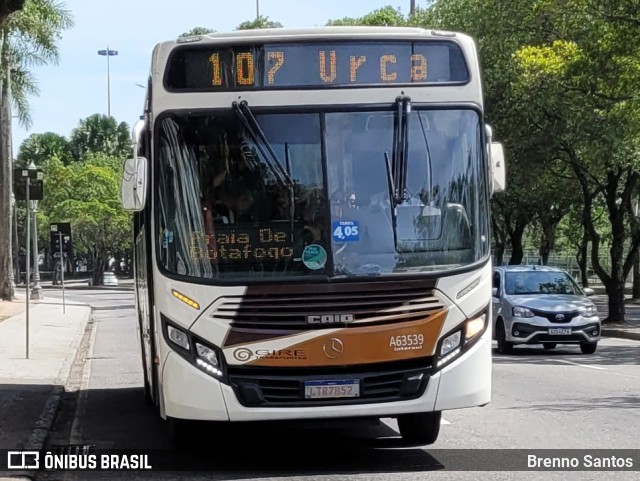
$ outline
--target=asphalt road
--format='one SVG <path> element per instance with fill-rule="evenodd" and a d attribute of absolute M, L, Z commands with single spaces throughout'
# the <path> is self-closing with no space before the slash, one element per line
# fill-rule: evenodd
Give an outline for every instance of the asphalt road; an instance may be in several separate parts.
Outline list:
<path fill-rule="evenodd" d="M 215 451 L 208 454 L 205 460 L 215 462 L 207 473 L 73 472 L 43 474 L 39 479 L 87 480 L 118 479 L 126 480 L 229 479 L 417 480 L 426 478 L 447 480 L 566 479 L 637 479 L 637 472 L 460 472 L 439 470 L 452 455 L 439 449 L 638 449 L 640 443 L 640 342 L 606 338 L 594 355 L 583 355 L 577 347 L 559 347 L 551 352 L 537 347 L 517 348 L 513 356 L 494 355 L 493 400 L 487 407 L 444 412 L 439 440 L 430 447 L 401 447 L 394 420 L 384 420 L 380 423 L 348 423 L 317 425 L 245 425 L 232 434 L 229 449 L 216 458 Z M 50 441 L 54 445 L 87 444 L 102 448 L 170 448 L 169 432 L 163 421 L 143 402 L 141 366 L 135 332 L 133 292 L 111 290 L 75 291 L 66 293 L 69 299 L 91 303 L 95 307 L 93 335 L 87 338 L 88 357 L 74 368 L 73 379 L 76 388 L 67 393 Z M 203 447 L 227 432 L 209 430 L 202 434 Z M 283 447 L 265 456 L 260 447 Z M 482 451 L 474 454 L 482 464 Z"/>

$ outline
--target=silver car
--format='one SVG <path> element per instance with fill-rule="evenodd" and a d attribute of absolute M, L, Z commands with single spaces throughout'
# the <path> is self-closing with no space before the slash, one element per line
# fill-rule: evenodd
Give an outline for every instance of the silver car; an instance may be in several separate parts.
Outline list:
<path fill-rule="evenodd" d="M 556 268 L 544 266 L 503 266 L 494 268 L 493 281 L 493 338 L 497 340 L 498 352 L 502 354 L 509 354 L 515 345 L 524 344 L 542 344 L 545 349 L 554 349 L 557 344 L 579 344 L 583 353 L 592 354 L 596 351 L 601 332 L 601 324 L 595 304 L 587 297 L 594 294 L 593 290 L 580 288 L 566 271 Z"/>

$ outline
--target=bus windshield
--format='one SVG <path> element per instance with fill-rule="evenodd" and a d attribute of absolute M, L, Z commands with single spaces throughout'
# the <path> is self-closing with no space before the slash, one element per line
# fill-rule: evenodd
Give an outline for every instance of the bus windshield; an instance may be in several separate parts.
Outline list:
<path fill-rule="evenodd" d="M 158 186 L 156 209 L 159 230 L 157 238 L 160 265 L 170 273 L 183 276 L 233 281 L 308 276 L 343 277 L 441 271 L 473 263 L 488 255 L 488 196 L 479 117 L 474 110 L 421 110 L 414 107 L 408 122 L 406 194 L 398 206 L 392 200 L 387 160 L 393 156 L 395 116 L 393 110 L 358 111 L 249 112 L 256 125 L 249 124 L 245 116 L 231 109 L 194 114 L 165 114 L 157 123 Z"/>

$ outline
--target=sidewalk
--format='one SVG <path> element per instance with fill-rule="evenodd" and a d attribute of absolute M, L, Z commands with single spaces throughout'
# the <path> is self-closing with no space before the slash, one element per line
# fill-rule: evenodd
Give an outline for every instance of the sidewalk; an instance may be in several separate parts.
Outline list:
<path fill-rule="evenodd" d="M 632 300 L 630 295 L 626 295 L 625 312 L 625 322 L 620 323 L 602 324 L 602 335 L 606 337 L 611 337 L 635 340 L 640 340 L 640 302 L 636 300 Z M 598 292 L 592 299 L 598 308 L 599 314 L 602 320 L 608 315 L 608 298 L 601 288 L 602 292 Z"/>
<path fill-rule="evenodd" d="M 91 314 L 91 307 L 67 301 L 64 314 L 61 300 L 49 298 L 45 295 L 43 300 L 29 302 L 29 359 L 26 358 L 26 304 L 24 292 L 19 292 L 15 302 L 0 301 L 0 449 L 42 449 L 56 414 L 79 346 Z M 10 479 L 27 473 L 12 472 L 0 472 L 0 481 Z"/>

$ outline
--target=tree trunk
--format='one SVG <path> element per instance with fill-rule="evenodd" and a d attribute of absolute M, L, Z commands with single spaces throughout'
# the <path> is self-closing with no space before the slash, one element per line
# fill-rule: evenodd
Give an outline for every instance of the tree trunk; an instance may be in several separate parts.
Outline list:
<path fill-rule="evenodd" d="M 512 250 L 512 254 L 508 265 L 517 265 L 521 264 L 524 256 L 524 251 L 522 241 L 524 232 L 526 225 L 516 225 L 515 229 L 509 233 L 511 244 Z"/>
<path fill-rule="evenodd" d="M 632 275 L 632 298 L 635 300 L 640 298 L 640 253 L 636 253 L 634 257 Z M 634 218 L 631 224 L 632 226 L 632 236 L 638 236 L 638 227 L 637 223 Z M 634 215 L 635 218 L 635 212 Z"/>
<path fill-rule="evenodd" d="M 104 271 L 108 264 L 108 258 L 103 255 L 98 254 L 96 257 L 95 255 L 93 260 L 92 279 L 92 286 L 98 286 L 103 285 L 104 279 Z"/>
<path fill-rule="evenodd" d="M 625 318 L 625 297 L 624 295 L 626 280 L 628 272 L 625 272 L 625 258 L 624 251 L 627 234 L 624 221 L 624 209 L 623 200 L 619 204 L 615 201 L 620 198 L 618 192 L 617 185 L 610 181 L 607 189 L 605 195 L 611 223 L 610 272 L 610 276 L 605 283 L 606 290 L 609 297 L 609 311 L 608 316 L 605 322 L 611 323 L 618 322 L 624 322 Z M 629 255 L 634 256 L 636 252 L 630 252 Z M 632 266 L 629 265 L 629 272 Z"/>
<path fill-rule="evenodd" d="M 608 317 L 601 322 L 605 323 L 624 322 L 625 316 L 625 304 L 624 283 L 624 279 L 616 279 L 612 276 L 611 280 L 605 285 L 608 298 Z"/>
<path fill-rule="evenodd" d="M 581 281 L 583 288 L 589 287 L 588 264 L 588 238 L 587 233 L 585 229 L 580 247 L 577 256 L 577 261 L 580 271 Z"/>
<path fill-rule="evenodd" d="M 556 232 L 557 226 L 562 217 L 563 216 L 552 216 L 554 217 L 549 217 L 543 225 L 543 229 L 541 241 L 539 249 L 540 263 L 543 265 L 547 265 L 551 251 L 555 248 L 556 238 Z"/>
<path fill-rule="evenodd" d="M 636 253 L 634 261 L 633 272 L 633 277 L 632 298 L 635 300 L 640 299 L 640 253 Z"/>
<path fill-rule="evenodd" d="M 551 245 L 547 238 L 542 238 L 539 250 L 540 262 L 541 265 L 546 265 L 548 264 L 548 260 L 551 250 Z"/>
<path fill-rule="evenodd" d="M 0 112 L 0 219 L 4 219 L 4 225 L 11 226 L 12 212 L 11 206 L 12 194 L 12 172 L 11 123 L 12 116 L 9 72 L 10 68 L 7 52 L 7 38 L 3 35 L 2 44 L 2 51 L 0 55 L 0 64 L 4 70 L 0 98 L 1 105 Z M 0 228 L 0 298 L 7 300 L 13 300 L 15 294 L 11 284 L 12 258 L 12 228 Z"/>
<path fill-rule="evenodd" d="M 506 246 L 506 235 L 505 229 L 500 226 L 494 215 L 492 218 L 492 226 L 493 240 L 495 248 L 495 259 L 496 265 L 501 266 L 504 262 L 504 254 Z"/>
<path fill-rule="evenodd" d="M 504 258 L 505 246 L 504 244 L 500 244 L 496 246 L 495 257 L 495 261 L 497 266 L 502 266 L 504 263 Z"/>

